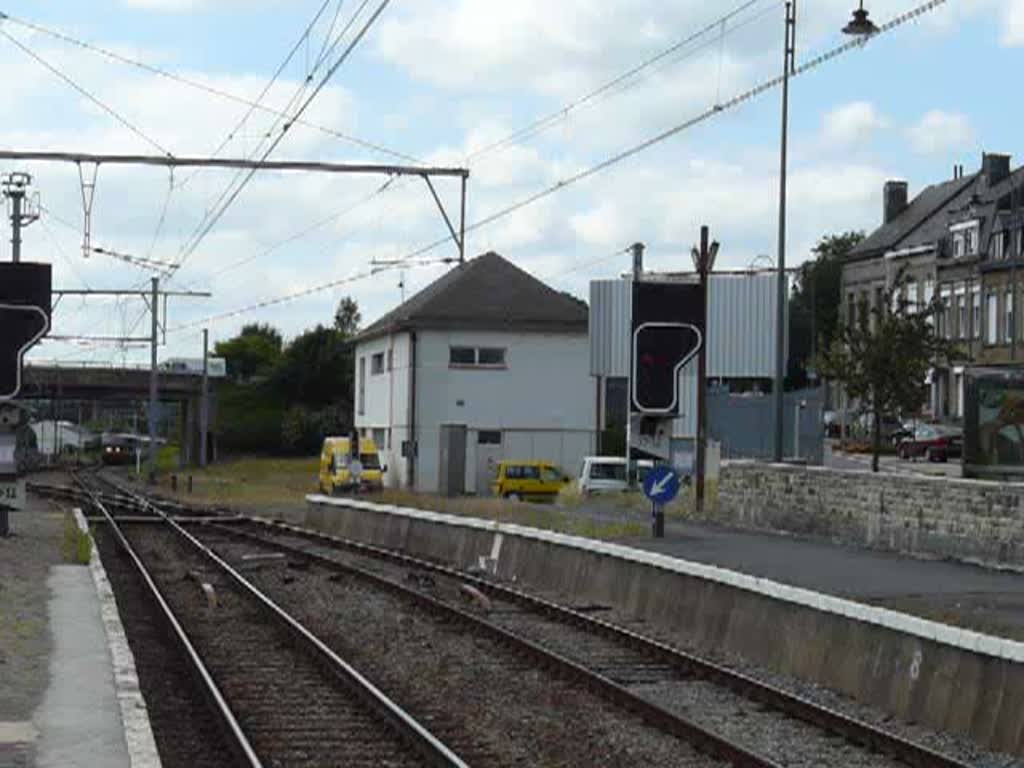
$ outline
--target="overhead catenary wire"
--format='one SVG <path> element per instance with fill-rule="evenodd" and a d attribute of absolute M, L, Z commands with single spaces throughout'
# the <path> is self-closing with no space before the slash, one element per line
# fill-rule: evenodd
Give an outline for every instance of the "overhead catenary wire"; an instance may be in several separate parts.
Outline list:
<path fill-rule="evenodd" d="M 781 74 L 770 78 L 698 114 L 529 196 L 502 208 L 467 226 L 466 232 L 474 231 L 493 223 L 579 182 L 591 177 L 722 113 L 735 108 L 779 86 L 784 78 Z M 877 38 L 945 4 L 948 0 L 929 0 L 881 24 L 877 31 L 868 38 L 856 38 L 828 50 L 798 65 L 791 74 L 791 78 L 799 77 L 846 53 L 863 47 L 872 39 Z M 328 290 L 350 281 L 346 278 L 311 286 L 302 290 L 215 316 L 207 320 L 234 317 L 262 308 L 288 302 Z M 447 236 L 417 248 L 396 261 L 396 263 L 414 259 L 435 249 L 450 240 Z M 201 325 L 206 319 L 178 327 L 168 332 Z"/>
<path fill-rule="evenodd" d="M 50 28 L 4 13 L 0 13 L 0 22 L 7 21 L 77 47 L 116 62 L 123 64 L 204 92 L 217 97 L 247 106 L 254 106 L 258 111 L 279 116 L 288 116 L 283 111 L 267 105 L 259 104 L 254 100 L 170 71 L 97 45 L 84 41 Z M 294 119 L 294 123 L 320 132 L 363 148 L 407 162 L 416 163 L 422 162 L 415 157 L 370 141 L 337 130 L 332 128 L 301 119 Z"/>
<path fill-rule="evenodd" d="M 735 8 L 691 34 L 653 55 L 601 85 L 544 116 L 469 154 L 467 159 L 471 161 L 509 145 L 518 143 L 531 136 L 564 120 L 566 116 L 627 82 L 634 80 L 637 76 L 695 42 L 752 7 L 764 0 L 747 0 Z"/>
<path fill-rule="evenodd" d="M 325 74 L 317 86 L 285 124 L 280 132 L 262 154 L 260 162 L 265 161 L 287 134 L 290 127 L 306 110 L 352 53 L 392 0 L 382 0 L 375 10 L 331 67 Z M 226 212 L 258 170 L 253 167 L 202 230 L 192 241 L 184 251 L 173 269 L 168 271 L 167 276 L 172 277 L 180 269 Z"/>
<path fill-rule="evenodd" d="M 28 56 L 34 60 L 121 124 L 131 132 L 164 155 L 173 156 L 171 152 L 158 142 L 144 132 L 130 120 L 82 86 L 75 80 L 18 40 L 4 29 L 0 28 L 0 34 Z"/>

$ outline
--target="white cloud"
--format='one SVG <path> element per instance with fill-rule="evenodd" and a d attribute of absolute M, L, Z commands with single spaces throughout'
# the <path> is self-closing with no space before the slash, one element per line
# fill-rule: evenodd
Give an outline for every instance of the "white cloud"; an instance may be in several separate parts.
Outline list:
<path fill-rule="evenodd" d="M 1024 0 L 1007 0 L 1004 12 L 1004 28 L 1001 41 L 1003 45 L 1014 47 L 1024 45 Z"/>
<path fill-rule="evenodd" d="M 863 142 L 888 125 L 888 120 L 880 114 L 872 103 L 865 101 L 856 101 L 837 107 L 824 116 L 822 132 L 824 140 L 829 144 L 836 147 L 845 147 Z"/>
<path fill-rule="evenodd" d="M 963 114 L 946 112 L 936 109 L 928 112 L 908 130 L 907 134 L 913 150 L 921 154 L 935 154 L 944 153 L 961 148 L 970 143 L 974 136 L 969 117 Z"/>

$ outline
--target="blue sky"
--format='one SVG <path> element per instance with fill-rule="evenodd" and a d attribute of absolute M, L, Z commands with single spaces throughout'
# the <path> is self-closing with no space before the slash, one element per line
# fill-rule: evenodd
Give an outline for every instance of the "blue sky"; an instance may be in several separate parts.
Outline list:
<path fill-rule="evenodd" d="M 304 115 L 311 121 L 433 164 L 464 165 L 475 150 L 566 105 L 743 3 L 648 0 L 519 0 L 395 0 Z M 800 263 L 823 233 L 878 226 L 884 179 L 907 178 L 912 192 L 949 176 L 955 162 L 976 169 L 984 149 L 1021 155 L 1010 128 L 1020 121 L 1021 105 L 1010 93 L 1024 43 L 1024 0 L 950 0 L 944 6 L 796 79 L 792 85 L 788 263 Z M 720 267 L 746 267 L 759 253 L 775 258 L 780 93 L 773 90 L 598 175 L 470 235 L 469 254 L 493 249 L 561 289 L 586 297 L 588 279 L 615 275 L 627 267 L 626 245 L 643 240 L 653 269 L 687 268 L 689 247 L 703 222 L 722 243 Z M 446 231 L 423 184 L 398 181 L 371 198 L 384 179 L 260 174 L 177 271 L 171 285 L 213 291 L 214 298 L 172 303 L 170 328 L 368 271 L 371 258 L 398 258 Z M 628 87 L 573 111 L 530 140 L 469 160 L 471 223 L 777 74 L 781 63 L 782 3 L 759 0 L 729 22 L 630 82 Z M 112 0 L 68 3 L 51 1 L 21 4 L 17 17 L 251 99 L 257 96 L 324 0 Z M 210 154 L 244 113 L 245 107 L 125 66 L 7 20 L 2 30 L 61 70 L 161 146 L 176 154 Z M 171 194 L 166 170 L 101 168 L 92 224 L 94 245 L 174 261 L 231 175 L 223 171 L 177 172 Z M 0 144 L 7 148 L 154 153 L 155 149 L 3 38 L 0 57 L 7 78 Z M 81 256 L 82 209 L 74 167 L 7 163 L 0 170 L 30 170 L 45 207 L 42 220 L 25 231 L 25 257 L 54 262 L 57 286 L 121 287 L 145 284 L 149 273 L 103 256 Z M 214 339 L 229 337 L 246 321 L 271 322 L 289 336 L 329 318 L 342 295 L 354 295 L 369 322 L 399 301 L 399 272 L 388 271 L 304 298 L 209 323 Z M 106 335 L 128 331 L 144 309 L 136 302 L 66 301 L 55 316 L 54 333 Z M 853 0 L 801 0 L 798 60 L 841 43 Z M 271 157 L 390 163 L 395 159 L 297 125 Z M 341 23 L 360 5 L 354 0 L 330 0 L 323 18 L 264 102 L 282 108 L 309 71 L 340 1 Z M 144 360 L 146 350 L 51 343 L 36 348 L 35 358 Z M 274 117 L 258 112 L 229 142 L 223 156 L 251 154 Z M 164 356 L 197 352 L 199 325 L 170 334 Z M 874 0 L 865 4 L 879 23 L 919 4 L 913 0 Z M 448 267 L 433 264 L 405 271 L 407 295 Z M 456 185 L 441 181 L 438 188 L 454 211 Z M 330 217 L 337 218 L 299 238 L 297 234 Z M 428 256 L 451 256 L 451 246 Z"/>

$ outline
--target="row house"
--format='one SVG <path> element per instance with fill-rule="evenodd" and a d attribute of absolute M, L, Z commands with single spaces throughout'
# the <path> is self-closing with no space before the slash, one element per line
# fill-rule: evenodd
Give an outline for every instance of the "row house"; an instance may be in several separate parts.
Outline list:
<path fill-rule="evenodd" d="M 1018 276 L 1024 254 L 1024 168 L 1012 171 L 1010 155 L 985 153 L 979 172 L 967 174 L 957 165 L 951 179 L 929 186 L 910 200 L 906 181 L 887 181 L 883 188 L 883 224 L 852 250 L 843 266 L 844 317 L 848 319 L 863 305 L 878 307 L 884 291 L 902 270 L 907 274 L 906 300 L 925 306 L 938 296 L 944 307 L 935 320 L 939 334 L 956 341 L 960 350 L 955 359 L 936 361 L 928 381 L 928 411 L 932 417 L 947 420 L 962 419 L 964 400 L 964 367 L 971 364 L 1002 365 L 1024 362 L 1024 326 L 1016 309 L 1024 299 Z"/>

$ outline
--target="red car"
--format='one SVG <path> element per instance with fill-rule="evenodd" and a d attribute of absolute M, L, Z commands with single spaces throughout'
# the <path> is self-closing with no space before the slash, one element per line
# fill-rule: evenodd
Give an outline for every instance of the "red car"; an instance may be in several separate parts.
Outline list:
<path fill-rule="evenodd" d="M 897 453 L 900 458 L 905 460 L 923 457 L 929 461 L 938 462 L 944 462 L 951 458 L 960 458 L 962 451 L 963 439 L 961 431 L 957 428 L 938 425 L 918 425 L 912 437 L 905 438 L 897 444 Z"/>

